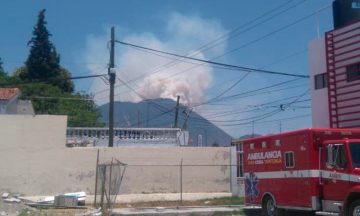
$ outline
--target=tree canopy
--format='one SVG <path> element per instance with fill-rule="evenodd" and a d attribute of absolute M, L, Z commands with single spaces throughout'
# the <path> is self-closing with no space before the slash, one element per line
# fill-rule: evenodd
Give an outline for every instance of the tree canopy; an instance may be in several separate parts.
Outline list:
<path fill-rule="evenodd" d="M 6 72 L 4 70 L 2 64 L 3 66 L 3 63 L 0 57 L 0 77 L 6 75 Z"/>
<path fill-rule="evenodd" d="M 54 81 L 54 78 L 67 78 L 71 77 L 71 73 L 67 69 L 60 66 L 60 56 L 57 52 L 54 46 L 49 40 L 50 34 L 46 27 L 45 14 L 45 10 L 41 10 L 39 14 L 37 23 L 34 28 L 32 37 L 28 44 L 30 47 L 30 53 L 24 65 L 19 67 L 14 70 L 11 76 L 6 73 L 3 68 L 3 63 L 0 57 L 0 88 L 11 88 L 13 87 L 20 88 L 22 93 L 21 99 L 31 100 L 36 114 L 63 115 L 68 115 L 68 126 L 73 127 L 100 127 L 105 125 L 97 120 L 101 117 L 99 109 L 94 100 L 94 96 L 90 94 L 74 93 L 75 87 L 71 80 Z M 31 81 L 44 81 L 32 83 Z"/>
<path fill-rule="evenodd" d="M 51 84 L 58 87 L 64 91 L 70 93 L 74 91 L 74 85 L 71 80 L 54 81 L 53 79 L 49 80 L 49 78 L 62 78 L 71 77 L 70 72 L 60 66 L 60 56 L 57 52 L 55 47 L 50 40 L 51 35 L 52 36 L 46 27 L 47 22 L 45 20 L 45 8 L 39 12 L 38 19 L 33 31 L 33 35 L 28 44 L 30 47 L 30 52 L 28 57 L 25 63 L 24 73 L 19 76 L 20 79 L 33 81 L 34 80 L 47 80 L 47 83 Z"/>

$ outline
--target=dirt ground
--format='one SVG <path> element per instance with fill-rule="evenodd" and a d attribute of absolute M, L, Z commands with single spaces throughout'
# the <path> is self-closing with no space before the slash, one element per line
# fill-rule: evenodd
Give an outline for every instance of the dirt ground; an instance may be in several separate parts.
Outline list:
<path fill-rule="evenodd" d="M 73 216 L 78 213 L 84 213 L 90 210 L 96 209 L 92 206 L 89 206 L 88 209 L 39 209 L 30 207 L 24 204 L 27 202 L 15 203 L 5 203 L 2 199 L 0 202 L 0 216 Z"/>
<path fill-rule="evenodd" d="M 149 202 L 127 203 L 123 203 L 116 204 L 115 203 L 114 208 L 133 208 L 154 207 L 167 207 L 188 206 L 205 206 L 226 205 L 241 205 L 245 202 L 243 198 L 235 197 L 220 197 L 222 198 L 217 198 L 207 199 L 192 201 L 182 201 L 184 202 L 176 201 L 163 201 Z"/>
<path fill-rule="evenodd" d="M 23 203 L 25 202 L 17 203 L 5 203 L 2 199 L 0 202 L 0 214 L 1 216 L 5 215 L 14 216 L 18 215 L 22 212 L 26 210 L 32 211 L 35 209 L 30 208 Z"/>

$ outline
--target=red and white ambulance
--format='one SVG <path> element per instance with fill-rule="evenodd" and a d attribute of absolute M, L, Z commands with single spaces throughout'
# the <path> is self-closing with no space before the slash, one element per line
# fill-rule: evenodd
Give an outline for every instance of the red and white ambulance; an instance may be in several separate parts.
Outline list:
<path fill-rule="evenodd" d="M 316 212 L 317 215 L 339 215 L 360 216 L 360 129 L 340 129 L 310 128 L 301 130 L 243 140 L 246 204 L 261 206 L 265 215 L 270 216 L 281 215 L 286 210 L 302 210 Z"/>

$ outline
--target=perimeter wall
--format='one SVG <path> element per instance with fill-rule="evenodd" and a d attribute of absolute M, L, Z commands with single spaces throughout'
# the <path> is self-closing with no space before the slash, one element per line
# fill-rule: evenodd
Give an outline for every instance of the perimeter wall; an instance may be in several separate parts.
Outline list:
<path fill-rule="evenodd" d="M 230 147 L 205 148 L 183 147 L 125 147 L 109 148 L 105 147 L 99 148 L 86 147 L 80 148 L 65 148 L 66 138 L 67 117 L 42 115 L 34 116 L 6 115 L 0 115 L 0 192 L 21 193 L 27 196 L 52 195 L 80 191 L 84 191 L 88 194 L 94 194 L 97 151 L 99 151 L 99 159 L 100 163 L 109 161 L 113 158 L 129 165 L 126 170 L 120 193 L 125 194 L 172 193 L 179 193 L 180 181 L 180 164 L 183 159 L 183 169 L 182 173 L 183 191 L 191 193 L 231 192 L 230 179 L 230 166 L 221 166 L 230 164 Z M 216 165 L 214 166 L 202 166 L 204 165 Z"/>

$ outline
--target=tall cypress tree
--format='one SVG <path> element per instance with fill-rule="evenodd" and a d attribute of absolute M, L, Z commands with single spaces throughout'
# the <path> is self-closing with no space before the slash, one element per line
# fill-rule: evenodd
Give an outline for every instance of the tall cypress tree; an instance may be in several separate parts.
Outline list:
<path fill-rule="evenodd" d="M 0 58 L 0 71 L 3 71 L 3 66 L 2 68 L 3 63 L 1 59 L 1 56 Z"/>
<path fill-rule="evenodd" d="M 27 61 L 25 62 L 27 75 L 25 77 L 30 80 L 45 80 L 51 78 L 59 78 L 70 77 L 70 73 L 65 69 L 60 66 L 60 56 L 57 52 L 55 47 L 49 39 L 53 35 L 51 35 L 46 27 L 47 22 L 45 20 L 45 8 L 39 12 L 38 19 L 33 31 L 33 35 L 31 39 L 28 43 L 28 46 L 30 46 L 30 52 Z M 71 80 L 67 80 L 59 81 L 50 80 L 48 83 L 58 87 L 66 92 L 74 92 L 74 86 Z"/>
<path fill-rule="evenodd" d="M 37 24 L 35 26 L 33 31 L 33 35 L 31 39 L 27 45 L 31 47 L 29 56 L 25 64 L 26 64 L 28 72 L 28 80 L 38 80 L 56 77 L 60 75 L 59 71 L 60 67 L 59 63 L 60 61 L 60 56 L 56 52 L 55 48 L 49 39 L 51 35 L 46 27 L 47 22 L 45 20 L 45 8 L 39 12 Z"/>
<path fill-rule="evenodd" d="M 5 71 L 4 72 L 3 63 L 0 57 L 0 77 L 5 76 L 7 75 Z"/>

